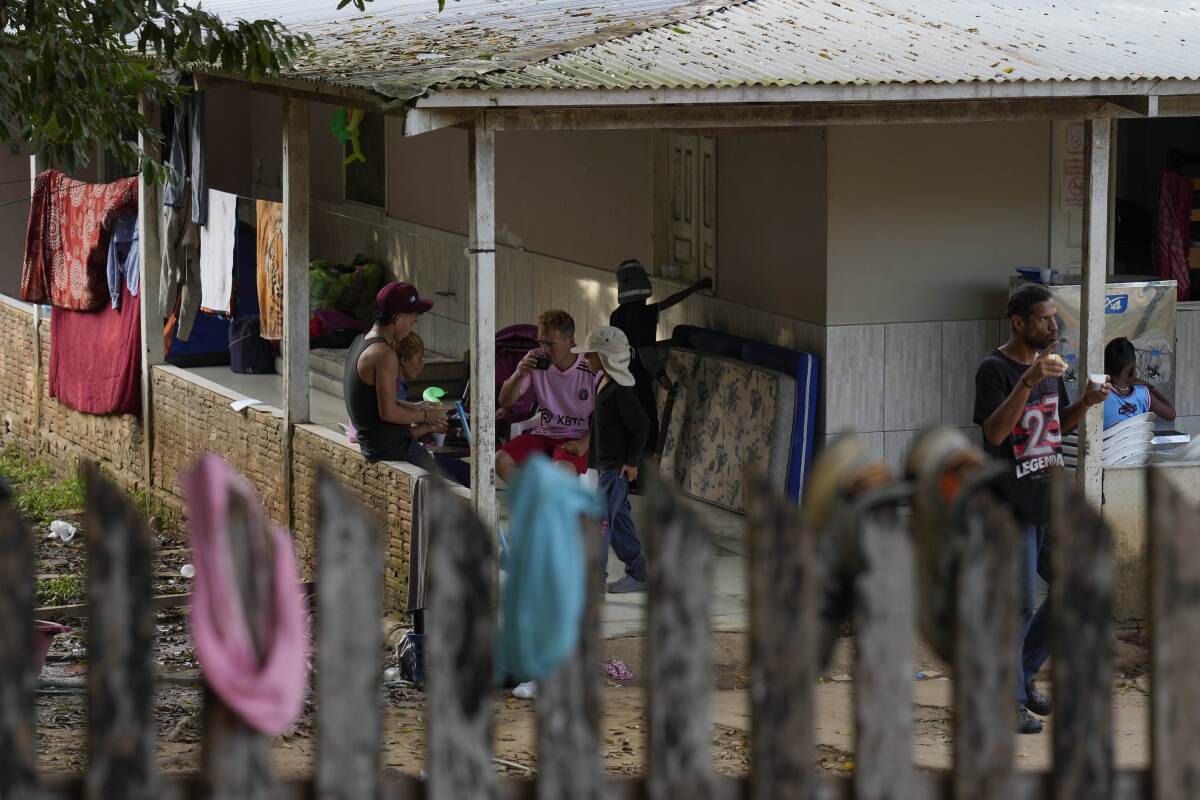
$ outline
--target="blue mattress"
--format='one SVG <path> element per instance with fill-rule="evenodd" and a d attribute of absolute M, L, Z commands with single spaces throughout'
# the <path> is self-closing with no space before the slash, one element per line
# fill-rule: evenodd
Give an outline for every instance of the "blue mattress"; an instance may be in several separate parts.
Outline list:
<path fill-rule="evenodd" d="M 788 463 L 786 487 L 788 496 L 799 504 L 811 468 L 815 442 L 815 420 L 819 402 L 820 363 L 818 356 L 722 332 L 691 325 L 679 325 L 673 329 L 670 344 L 716 355 L 738 359 L 750 364 L 783 373 L 795 379 L 795 404 L 792 429 L 792 445 Z"/>

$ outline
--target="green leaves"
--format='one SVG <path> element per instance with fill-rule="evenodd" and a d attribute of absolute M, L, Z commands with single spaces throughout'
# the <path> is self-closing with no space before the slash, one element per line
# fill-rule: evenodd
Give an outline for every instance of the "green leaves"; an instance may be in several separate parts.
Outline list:
<path fill-rule="evenodd" d="M 4 0 L 0 39 L 0 144 L 28 147 L 69 172 L 88 165 L 98 146 L 125 163 L 145 168 L 149 177 L 160 181 L 167 171 L 154 159 L 145 159 L 132 139 L 139 133 L 150 146 L 160 141 L 157 132 L 136 108 L 139 95 L 160 106 L 178 97 L 180 90 L 167 75 L 207 66 L 256 79 L 280 73 L 310 50 L 313 41 L 306 35 L 294 35 L 274 20 L 237 21 L 229 26 L 211 12 L 166 0 Z M 340 7 L 352 1 L 361 10 L 369 0 L 345 0 Z"/>

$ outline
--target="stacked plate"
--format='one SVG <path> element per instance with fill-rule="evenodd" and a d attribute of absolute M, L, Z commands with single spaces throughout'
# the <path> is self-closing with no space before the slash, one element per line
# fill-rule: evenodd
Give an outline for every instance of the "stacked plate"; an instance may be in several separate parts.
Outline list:
<path fill-rule="evenodd" d="M 1145 465 L 1153 448 L 1152 440 L 1154 436 L 1155 418 L 1153 414 L 1146 413 L 1125 420 L 1104 431 L 1103 462 L 1105 466 L 1134 465 Z"/>

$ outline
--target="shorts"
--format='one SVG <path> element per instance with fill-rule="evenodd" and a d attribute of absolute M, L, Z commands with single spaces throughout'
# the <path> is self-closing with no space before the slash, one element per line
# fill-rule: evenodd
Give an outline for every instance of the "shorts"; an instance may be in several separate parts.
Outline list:
<path fill-rule="evenodd" d="M 567 452 L 563 447 L 574 439 L 561 439 L 532 434 L 522 434 L 508 442 L 501 448 L 501 452 L 507 453 L 517 465 L 522 465 L 533 453 L 541 453 L 556 461 L 566 462 L 572 465 L 578 474 L 586 474 L 588 467 L 588 459 L 586 451 L 581 455 L 575 455 Z"/>

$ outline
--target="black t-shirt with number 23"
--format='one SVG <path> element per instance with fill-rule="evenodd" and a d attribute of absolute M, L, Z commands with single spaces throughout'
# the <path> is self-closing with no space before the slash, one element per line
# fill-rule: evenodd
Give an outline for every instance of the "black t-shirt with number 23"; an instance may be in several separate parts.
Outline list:
<path fill-rule="evenodd" d="M 1004 493 L 1016 512 L 1019 521 L 1024 525 L 1042 524 L 1048 521 L 1048 480 L 1052 467 L 1063 466 L 1061 412 L 1070 404 L 1062 378 L 1041 380 L 1030 391 L 1025 406 L 1011 434 L 998 446 L 991 445 L 983 436 L 984 450 L 991 456 L 1007 461 L 1011 466 L 1004 488 Z M 1009 358 L 995 349 L 980 365 L 975 380 L 974 422 L 979 426 L 1004 402 L 1029 368 Z"/>

